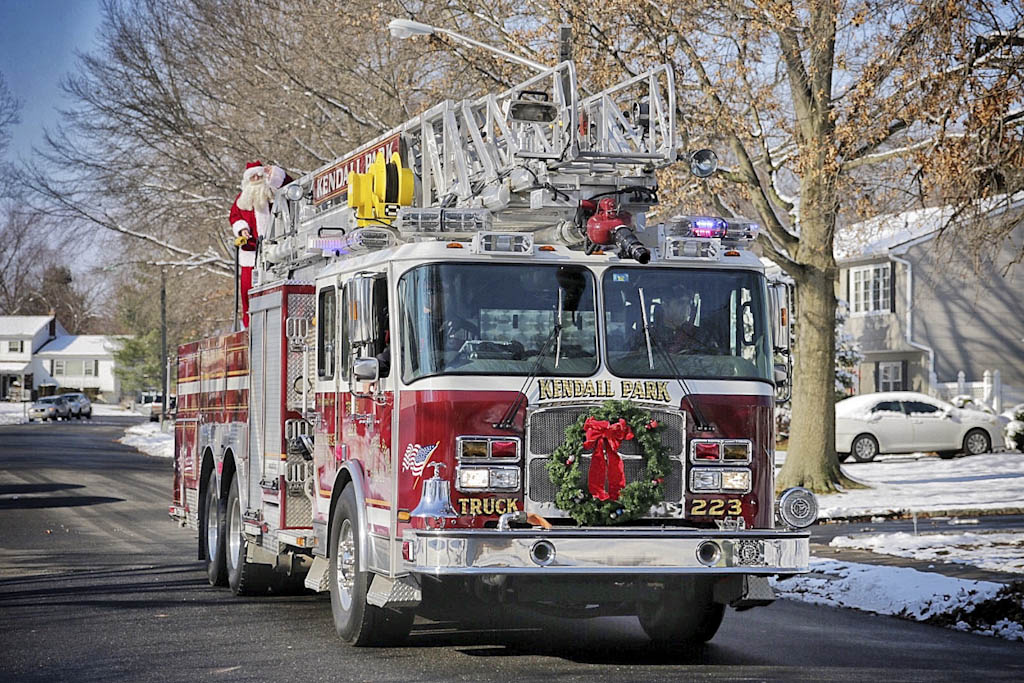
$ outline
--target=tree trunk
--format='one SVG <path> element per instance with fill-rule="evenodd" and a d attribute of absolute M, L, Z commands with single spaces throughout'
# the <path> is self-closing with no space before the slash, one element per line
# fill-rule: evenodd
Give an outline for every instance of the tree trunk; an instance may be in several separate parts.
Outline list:
<path fill-rule="evenodd" d="M 796 327 L 794 357 L 794 381 L 788 455 L 777 481 L 777 488 L 784 489 L 793 486 L 803 486 L 816 492 L 835 491 L 834 483 L 840 476 L 834 445 L 835 425 L 833 407 L 834 377 L 834 327 L 836 304 L 833 285 L 826 272 L 808 270 L 804 277 L 797 278 L 795 315 Z"/>

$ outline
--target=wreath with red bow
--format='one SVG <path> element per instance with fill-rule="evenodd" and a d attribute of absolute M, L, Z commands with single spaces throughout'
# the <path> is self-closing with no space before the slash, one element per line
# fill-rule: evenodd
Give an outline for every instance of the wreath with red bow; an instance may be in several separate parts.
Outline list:
<path fill-rule="evenodd" d="M 610 400 L 581 417 L 565 430 L 565 441 L 554 452 L 547 466 L 550 478 L 557 490 L 555 502 L 581 525 L 607 525 L 624 523 L 647 515 L 651 507 L 664 501 L 664 480 L 670 470 L 670 462 L 661 444 L 660 432 L 664 427 L 653 420 L 650 413 L 629 402 Z M 623 463 L 618 451 L 623 441 L 635 439 L 645 459 L 643 474 L 636 480 L 626 485 Z M 592 450 L 590 471 L 585 482 L 580 461 L 585 450 Z"/>

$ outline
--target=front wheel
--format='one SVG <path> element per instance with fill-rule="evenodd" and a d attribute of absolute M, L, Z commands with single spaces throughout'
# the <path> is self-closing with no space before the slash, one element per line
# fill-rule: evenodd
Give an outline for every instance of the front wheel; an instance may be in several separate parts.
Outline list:
<path fill-rule="evenodd" d="M 359 571 L 358 519 L 356 502 L 352 487 L 348 486 L 342 493 L 337 502 L 329 539 L 329 556 L 330 593 L 332 614 L 337 632 L 342 639 L 355 646 L 379 646 L 395 644 L 405 639 L 409 632 L 414 618 L 414 611 L 396 611 L 367 604 L 366 597 L 370 576 L 368 572 Z"/>
<path fill-rule="evenodd" d="M 709 581 L 692 579 L 668 592 L 658 603 L 643 603 L 639 604 L 638 617 L 642 628 L 656 646 L 695 646 L 709 641 L 714 637 L 722 622 L 725 608 L 723 604 L 714 602 L 712 598 L 713 584 Z"/>
<path fill-rule="evenodd" d="M 872 436 L 868 434 L 861 434 L 854 439 L 851 449 L 851 454 L 855 461 L 860 462 L 872 462 L 879 452 L 879 446 L 877 440 Z"/>
<path fill-rule="evenodd" d="M 991 451 L 991 443 L 989 435 L 983 429 L 973 429 L 967 433 L 964 439 L 963 446 L 963 451 L 969 455 L 977 455 Z"/>
<path fill-rule="evenodd" d="M 255 595 L 267 592 L 272 582 L 273 566 L 254 563 L 247 560 L 247 542 L 242 530 L 242 519 L 237 477 L 233 477 L 226 505 L 225 546 L 228 584 L 235 595 Z"/>

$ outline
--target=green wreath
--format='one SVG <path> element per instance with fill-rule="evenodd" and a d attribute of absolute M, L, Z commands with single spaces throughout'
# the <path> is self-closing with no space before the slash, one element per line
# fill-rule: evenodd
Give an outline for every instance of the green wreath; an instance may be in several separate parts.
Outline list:
<path fill-rule="evenodd" d="M 581 525 L 595 526 L 625 523 L 647 515 L 651 507 L 664 501 L 664 480 L 670 471 L 670 461 L 662 446 L 659 433 L 665 427 L 653 420 L 650 413 L 627 401 L 609 400 L 581 417 L 565 430 L 565 441 L 556 449 L 547 465 L 550 478 L 557 490 L 555 501 L 558 507 L 566 512 Z M 622 418 L 629 427 L 645 458 L 645 474 L 636 481 L 626 484 L 615 499 L 600 500 L 591 494 L 580 467 L 580 462 L 584 452 L 585 431 L 584 425 L 588 418 L 616 423 Z"/>

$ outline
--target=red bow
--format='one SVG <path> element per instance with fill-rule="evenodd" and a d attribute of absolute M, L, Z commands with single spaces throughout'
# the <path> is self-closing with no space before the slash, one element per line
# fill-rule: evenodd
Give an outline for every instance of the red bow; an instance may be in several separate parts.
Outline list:
<path fill-rule="evenodd" d="M 598 500 L 618 499 L 620 490 L 625 486 L 624 466 L 618 451 L 622 441 L 634 438 L 634 434 L 623 418 L 614 424 L 588 417 L 584 424 L 585 436 L 584 449 L 593 449 L 588 481 L 589 492 Z M 608 490 L 605 490 L 606 477 Z"/>

